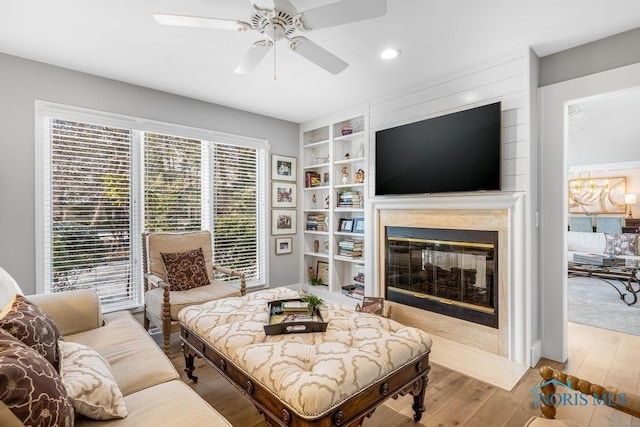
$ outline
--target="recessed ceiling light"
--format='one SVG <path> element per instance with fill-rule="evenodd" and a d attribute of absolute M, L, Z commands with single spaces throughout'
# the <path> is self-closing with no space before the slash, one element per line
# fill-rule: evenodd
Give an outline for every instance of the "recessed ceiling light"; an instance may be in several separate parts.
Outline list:
<path fill-rule="evenodd" d="M 391 49 L 386 49 L 381 52 L 380 57 L 387 60 L 396 58 L 400 54 L 400 50 L 395 48 L 389 48 Z"/>

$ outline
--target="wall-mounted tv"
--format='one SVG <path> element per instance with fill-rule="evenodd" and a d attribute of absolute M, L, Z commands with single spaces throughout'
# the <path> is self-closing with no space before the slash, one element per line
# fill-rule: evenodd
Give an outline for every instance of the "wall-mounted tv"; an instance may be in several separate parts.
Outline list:
<path fill-rule="evenodd" d="M 378 131 L 375 135 L 375 195 L 406 195 L 452 192 L 489 191 L 501 190 L 501 103 L 499 102 L 454 113 Z"/>

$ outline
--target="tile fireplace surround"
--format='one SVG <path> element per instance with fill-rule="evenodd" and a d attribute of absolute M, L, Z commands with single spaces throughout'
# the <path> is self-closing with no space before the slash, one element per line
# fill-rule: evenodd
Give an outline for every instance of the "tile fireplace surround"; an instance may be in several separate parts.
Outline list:
<path fill-rule="evenodd" d="M 385 237 L 385 227 L 390 226 L 498 231 L 498 290 L 499 308 L 497 329 L 420 309 L 393 303 L 393 317 L 401 322 L 427 330 L 431 334 L 490 353 L 523 365 L 531 363 L 527 359 L 526 326 L 530 321 L 524 317 L 531 310 L 525 310 L 527 297 L 524 282 L 525 252 L 516 247 L 523 242 L 525 217 L 523 193 L 482 194 L 478 195 L 450 196 L 435 196 L 415 198 L 372 198 L 374 226 L 378 235 L 374 255 L 378 271 L 374 271 L 379 295 L 384 295 Z"/>

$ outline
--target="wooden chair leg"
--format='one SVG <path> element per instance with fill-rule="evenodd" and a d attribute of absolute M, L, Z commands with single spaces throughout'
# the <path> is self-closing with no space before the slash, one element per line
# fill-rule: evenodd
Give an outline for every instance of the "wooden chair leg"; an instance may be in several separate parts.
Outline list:
<path fill-rule="evenodd" d="M 163 325 L 162 329 L 164 340 L 164 352 L 167 357 L 169 357 L 170 353 L 170 348 L 171 326 L 171 320 L 169 319 L 164 319 L 163 321 Z"/>
<path fill-rule="evenodd" d="M 150 325 L 150 321 L 145 312 L 144 319 L 144 320 L 143 324 L 146 331 L 149 331 Z"/>

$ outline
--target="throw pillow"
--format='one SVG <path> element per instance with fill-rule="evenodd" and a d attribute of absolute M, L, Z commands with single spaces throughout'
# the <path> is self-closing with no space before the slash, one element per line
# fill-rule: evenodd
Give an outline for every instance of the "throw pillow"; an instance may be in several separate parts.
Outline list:
<path fill-rule="evenodd" d="M 161 253 L 163 261 L 167 274 L 167 280 L 170 286 L 170 291 L 181 291 L 210 284 L 207 273 L 205 259 L 203 253 L 202 248 L 181 253 Z"/>
<path fill-rule="evenodd" d="M 58 373 L 50 363 L 39 353 L 34 349 L 22 343 L 7 331 L 0 329 L 0 387 L 0 399 L 25 426 L 60 427 L 72 427 L 74 423 L 74 411 Z"/>
<path fill-rule="evenodd" d="M 12 300 L 0 314 L 0 328 L 5 330 L 22 342 L 28 346 L 34 348 L 52 364 L 57 371 L 58 368 L 58 355 L 57 346 L 58 340 L 61 336 L 60 332 L 56 325 L 53 321 L 41 308 L 27 300 L 24 296 L 16 294 Z"/>
<path fill-rule="evenodd" d="M 637 234 L 613 234 L 605 233 L 606 244 L 605 253 L 615 255 L 636 255 L 636 248 Z"/>
<path fill-rule="evenodd" d="M 60 373 L 64 386 L 76 412 L 96 420 L 104 420 L 127 417 L 128 413 L 123 395 L 117 384 L 107 361 L 96 351 L 84 345 L 60 340 L 59 344 L 60 360 Z"/>

